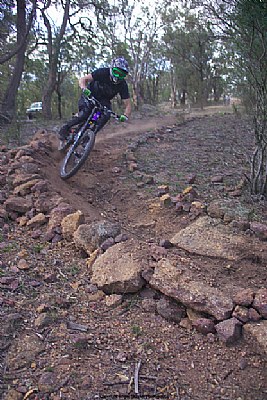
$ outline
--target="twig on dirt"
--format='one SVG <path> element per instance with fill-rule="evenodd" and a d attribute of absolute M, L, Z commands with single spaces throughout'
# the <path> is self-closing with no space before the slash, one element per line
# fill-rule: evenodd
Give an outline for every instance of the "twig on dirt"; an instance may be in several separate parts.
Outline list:
<path fill-rule="evenodd" d="M 83 332 L 87 332 L 88 330 L 88 326 L 72 322 L 73 321 L 67 321 L 67 327 L 68 329 L 77 330 Z"/>
<path fill-rule="evenodd" d="M 132 377 L 131 380 L 123 381 L 107 382 L 103 382 L 103 385 L 107 386 L 111 386 L 120 385 L 126 384 L 130 385 L 131 383 Z"/>
<path fill-rule="evenodd" d="M 141 360 L 139 360 L 137 364 L 136 362 L 135 371 L 134 377 L 135 387 L 135 394 L 139 394 L 139 387 L 138 383 L 139 373 L 141 365 Z"/>
<path fill-rule="evenodd" d="M 180 386 L 176 385 L 176 390 L 177 400 L 180 400 L 180 396 L 179 391 L 180 393 L 179 387 Z"/>
<path fill-rule="evenodd" d="M 134 379 L 135 378 L 131 377 L 128 385 L 127 393 L 129 394 L 131 391 L 131 387 L 133 383 Z"/>
<path fill-rule="evenodd" d="M 101 253 L 101 249 L 99 248 L 94 251 L 93 252 L 89 257 L 86 262 L 87 267 L 90 268 L 94 263 L 97 258 Z"/>
<path fill-rule="evenodd" d="M 45 340 L 44 336 L 36 332 L 35 331 L 35 335 L 41 340 L 44 341 Z"/>
<path fill-rule="evenodd" d="M 142 379 L 153 380 L 157 380 L 157 377 L 156 376 L 146 375 L 140 375 L 138 376 Z"/>
<path fill-rule="evenodd" d="M 57 268 L 58 271 L 60 275 L 66 279 L 67 279 L 67 276 L 64 274 L 63 273 L 60 268 Z"/>
<path fill-rule="evenodd" d="M 29 398 L 32 394 L 37 392 L 39 391 L 38 388 L 34 388 L 32 389 L 31 389 L 27 392 L 23 398 L 23 400 L 25 400 Z"/>

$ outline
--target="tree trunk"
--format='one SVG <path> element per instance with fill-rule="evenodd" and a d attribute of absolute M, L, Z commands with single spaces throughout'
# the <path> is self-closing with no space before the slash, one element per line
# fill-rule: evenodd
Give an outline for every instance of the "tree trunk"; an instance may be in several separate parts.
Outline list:
<path fill-rule="evenodd" d="M 53 60 L 49 67 L 49 75 L 47 85 L 44 89 L 42 98 L 43 114 L 44 118 L 48 119 L 52 119 L 52 97 L 54 90 L 55 92 L 56 85 L 57 69 L 57 65 L 56 60 Z"/>
<path fill-rule="evenodd" d="M 21 40 L 24 40 L 24 44 L 20 48 L 16 55 L 16 59 L 13 72 L 7 88 L 2 101 L 1 114 L 3 114 L 5 120 L 12 120 L 16 113 L 16 97 L 18 89 L 21 79 L 24 67 L 25 55 L 27 44 L 25 37 L 27 29 L 26 18 L 26 4 L 25 0 L 17 0 L 17 43 L 20 47 Z"/>
<path fill-rule="evenodd" d="M 58 112 L 59 119 L 62 119 L 62 104 L 61 85 L 62 81 L 61 76 L 61 72 L 59 71 L 58 73 L 56 85 L 57 100 L 57 104 Z"/>
<path fill-rule="evenodd" d="M 251 189 L 251 193 L 255 195 L 261 195 L 267 197 L 267 144 L 265 139 L 266 135 L 267 127 L 267 109 L 266 104 L 267 96 L 264 89 L 263 94 L 261 100 L 258 99 L 259 106 L 257 110 L 258 114 L 255 115 L 254 120 L 254 129 L 256 141 L 256 145 L 251 161 L 251 174 L 250 179 Z"/>
<path fill-rule="evenodd" d="M 43 114 L 44 118 L 48 119 L 52 119 L 52 95 L 56 88 L 57 82 L 58 63 L 61 45 L 62 40 L 65 33 L 68 20 L 69 16 L 70 6 L 70 0 L 66 0 L 63 19 L 60 30 L 55 40 L 53 40 L 52 33 L 51 25 L 49 20 L 45 14 L 45 10 L 42 11 L 44 22 L 47 29 L 48 37 L 48 41 L 47 46 L 49 57 L 49 72 L 47 85 L 44 89 L 42 98 L 43 106 Z"/>
<path fill-rule="evenodd" d="M 186 91 L 187 90 L 183 89 L 181 94 L 180 97 L 180 105 L 184 107 L 186 103 Z"/>
<path fill-rule="evenodd" d="M 139 81 L 135 80 L 137 81 L 133 82 L 133 101 L 135 110 L 138 110 L 141 102 L 141 98 L 140 87 Z"/>
<path fill-rule="evenodd" d="M 171 68 L 170 74 L 170 78 L 171 94 L 171 104 L 172 108 L 176 108 L 177 104 L 176 91 L 176 87 L 175 80 L 173 72 L 173 68 Z"/>

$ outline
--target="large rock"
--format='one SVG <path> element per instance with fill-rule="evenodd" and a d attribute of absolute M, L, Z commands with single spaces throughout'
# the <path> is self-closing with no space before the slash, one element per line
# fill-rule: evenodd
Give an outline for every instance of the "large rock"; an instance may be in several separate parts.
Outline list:
<path fill-rule="evenodd" d="M 41 172 L 41 168 L 40 167 L 37 163 L 31 162 L 25 160 L 24 159 L 22 163 L 21 161 L 17 167 L 19 173 L 34 174 L 38 174 Z"/>
<path fill-rule="evenodd" d="M 40 377 L 38 383 L 38 387 L 41 392 L 48 393 L 55 391 L 58 384 L 59 378 L 54 372 L 44 372 Z"/>
<path fill-rule="evenodd" d="M 19 186 L 35 179 L 41 180 L 39 179 L 41 179 L 40 175 L 34 174 L 36 175 L 28 174 L 16 174 L 13 179 L 13 185 L 14 187 Z"/>
<path fill-rule="evenodd" d="M 263 321 L 258 322 L 260 323 L 253 323 L 245 324 L 243 327 L 243 331 L 245 340 L 248 340 L 251 344 L 251 339 L 255 341 L 259 345 L 266 355 L 267 355 L 267 320 Z"/>
<path fill-rule="evenodd" d="M 72 213 L 73 213 L 74 209 L 69 204 L 65 203 L 60 203 L 59 205 L 51 210 L 50 215 L 48 226 L 48 230 L 50 230 L 58 226 L 61 226 L 61 221 L 62 223 L 63 218 Z"/>
<path fill-rule="evenodd" d="M 92 267 L 92 274 L 91 283 L 95 284 L 107 294 L 115 294 L 134 293 L 140 290 L 143 286 L 145 282 L 141 276 L 142 266 L 142 260 L 139 260 L 137 256 L 130 250 L 134 248 L 134 242 L 132 241 L 115 244 L 96 260 Z"/>
<path fill-rule="evenodd" d="M 98 248 L 99 248 L 104 241 L 109 238 L 114 238 L 120 234 L 121 230 L 119 224 L 110 222 L 105 220 L 95 222 L 89 225 L 87 224 L 80 225 L 76 232 L 75 231 L 73 237 L 75 243 L 77 247 L 83 249 L 89 254 L 90 254 Z"/>
<path fill-rule="evenodd" d="M 235 318 L 231 318 L 229 319 L 221 322 L 216 325 L 216 331 L 219 338 L 222 341 L 227 345 L 233 344 L 241 338 L 242 328 L 242 323 L 238 320 Z"/>
<path fill-rule="evenodd" d="M 255 296 L 254 303 L 253 301 L 253 306 L 260 314 L 263 318 L 267 319 L 267 288 L 263 288 L 258 290 Z"/>
<path fill-rule="evenodd" d="M 24 214 L 32 208 L 32 199 L 30 198 L 24 198 L 17 196 L 12 196 L 8 198 L 4 204 L 7 211 L 10 212 L 16 212 L 20 214 Z"/>
<path fill-rule="evenodd" d="M 10 348 L 6 359 L 6 363 L 9 370 L 13 370 L 20 369 L 25 367 L 29 368 L 32 362 L 36 360 L 37 355 L 44 351 L 44 346 L 43 342 L 34 334 L 29 335 L 25 335 L 15 340 L 12 344 Z"/>
<path fill-rule="evenodd" d="M 21 184 L 15 187 L 14 191 L 14 195 L 24 196 L 30 193 L 33 186 L 35 186 L 39 181 L 40 183 L 40 179 L 33 179 L 29 181 Z"/>
<path fill-rule="evenodd" d="M 47 193 L 40 193 L 34 202 L 34 205 L 38 213 L 39 212 L 46 213 L 50 212 L 55 208 L 61 203 L 63 202 L 63 198 L 57 194 L 51 194 L 50 192 L 50 196 L 47 196 Z"/>
<path fill-rule="evenodd" d="M 243 205 L 238 200 L 232 199 L 221 199 L 219 200 L 215 200 L 210 203 L 207 209 L 209 216 L 213 218 L 219 218 L 223 219 L 228 222 L 235 220 L 244 220 L 248 221 L 250 216 L 251 210 L 247 208 Z"/>
<path fill-rule="evenodd" d="M 199 218 L 187 227 L 178 232 L 171 240 L 173 244 L 191 252 L 206 256 L 217 257 L 232 260 L 238 260 L 240 257 L 258 255 L 260 247 L 259 241 L 243 234 L 236 234 L 229 225 L 225 225 L 218 219 L 214 219 L 207 216 Z"/>
<path fill-rule="evenodd" d="M 206 313 L 214 317 L 219 321 L 230 317 L 233 307 L 233 302 L 221 292 L 217 289 L 210 286 L 200 281 L 194 280 L 194 277 L 184 270 L 179 268 L 172 264 L 167 260 L 163 260 L 158 263 L 152 276 L 149 282 L 151 286 L 168 296 L 173 298 L 184 305 L 193 309 L 194 310 Z"/>
<path fill-rule="evenodd" d="M 84 214 L 79 210 L 77 212 L 70 214 L 63 218 L 62 222 L 61 223 L 63 237 L 68 240 L 72 240 L 74 233 L 78 228 L 81 224 L 84 224 L 85 220 Z"/>
<path fill-rule="evenodd" d="M 43 225 L 47 222 L 47 218 L 43 213 L 39 213 L 36 215 L 27 222 L 27 226 L 33 228 L 39 227 Z"/>

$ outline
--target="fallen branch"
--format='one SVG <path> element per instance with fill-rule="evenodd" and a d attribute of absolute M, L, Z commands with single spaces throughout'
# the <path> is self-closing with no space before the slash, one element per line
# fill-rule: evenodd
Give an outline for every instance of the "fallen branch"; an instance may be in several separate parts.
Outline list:
<path fill-rule="evenodd" d="M 138 388 L 139 384 L 138 383 L 139 373 L 141 365 L 141 360 L 139 360 L 135 367 L 134 381 L 135 385 L 135 394 L 139 394 L 139 386 Z"/>

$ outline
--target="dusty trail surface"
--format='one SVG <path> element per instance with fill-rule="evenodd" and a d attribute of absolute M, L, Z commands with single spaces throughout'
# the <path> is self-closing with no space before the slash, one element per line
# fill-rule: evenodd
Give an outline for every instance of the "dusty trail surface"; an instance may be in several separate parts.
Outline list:
<path fill-rule="evenodd" d="M 19 286 L 12 290 L 2 283 L 1 311 L 2 327 L 1 347 L 2 351 L 0 388 L 4 400 L 55 400 L 131 399 L 222 400 L 267 400 L 266 352 L 256 341 L 248 341 L 244 337 L 231 346 L 224 345 L 214 334 L 203 335 L 192 328 L 188 317 L 178 324 L 165 319 L 152 308 L 158 297 L 148 286 L 139 293 L 124 296 L 121 304 L 110 307 L 103 292 L 94 288 L 90 281 L 90 271 L 85 255 L 78 251 L 72 242 L 63 241 L 53 244 L 32 238 L 30 231 L 14 222 L 9 227 L 9 248 L 1 255 L 2 278 L 9 276 L 19 279 Z M 58 154 L 56 135 L 48 134 L 53 149 L 39 156 L 43 178 L 48 180 L 51 192 L 57 192 L 66 202 L 84 213 L 86 224 L 103 219 L 113 222 L 118 222 L 129 240 L 133 239 L 138 243 L 140 256 L 150 264 L 163 256 L 157 253 L 160 241 L 169 240 L 178 232 L 196 220 L 189 212 L 177 210 L 174 205 L 159 206 L 159 186 L 168 185 L 171 196 L 176 196 L 192 184 L 197 194 L 196 199 L 207 206 L 215 200 L 232 200 L 239 203 L 242 209 L 248 209 L 252 218 L 266 223 L 267 216 L 264 204 L 251 202 L 241 182 L 249 170 L 246 156 L 252 148 L 253 134 L 246 121 L 234 115 L 213 109 L 205 115 L 189 115 L 182 121 L 174 115 L 143 120 L 134 120 L 128 125 L 110 125 L 100 132 L 90 158 L 76 175 L 67 181 L 61 180 L 58 173 L 62 155 Z M 256 290 L 267 286 L 266 258 L 262 257 L 240 258 L 234 261 L 221 257 L 201 255 L 178 247 L 165 250 L 169 259 L 181 263 L 198 279 L 229 294 L 234 286 Z M 17 268 L 22 252 L 29 268 Z M 135 162 L 127 160 L 127 154 L 134 149 Z M 263 256 L 266 251 L 266 240 L 259 243 Z M 41 321 L 45 310 L 47 319 Z"/>

